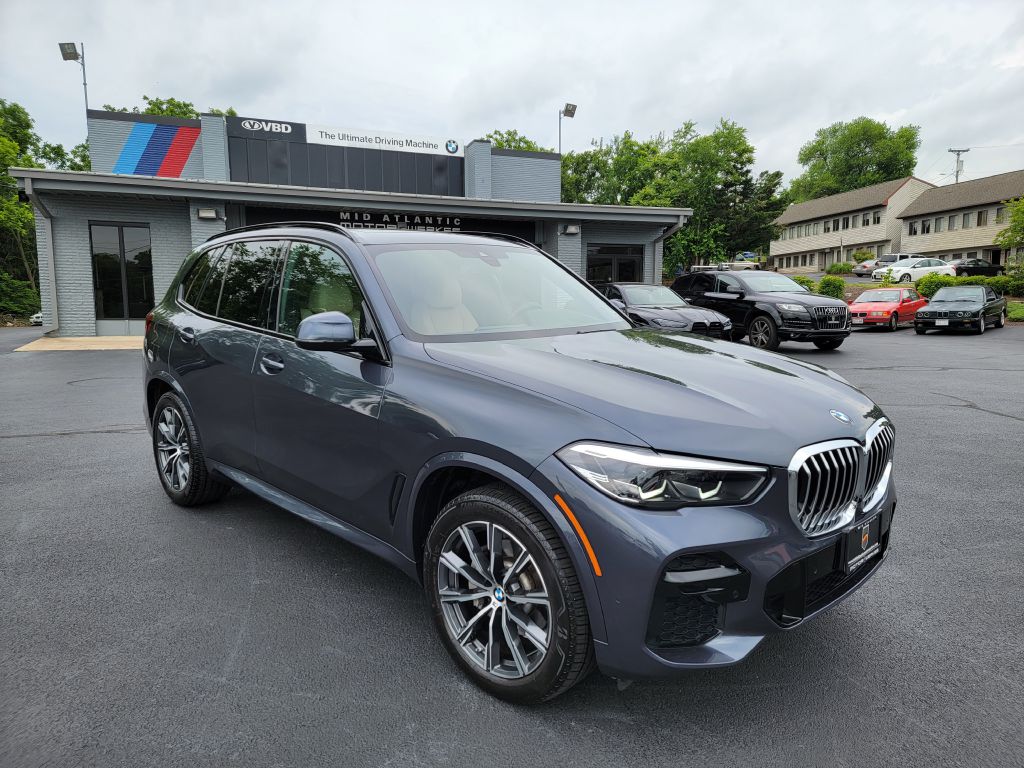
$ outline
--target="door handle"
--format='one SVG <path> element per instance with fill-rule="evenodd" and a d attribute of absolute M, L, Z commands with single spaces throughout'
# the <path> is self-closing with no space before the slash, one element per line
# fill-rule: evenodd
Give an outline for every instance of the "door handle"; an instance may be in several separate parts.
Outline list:
<path fill-rule="evenodd" d="M 269 375 L 273 375 L 279 373 L 284 370 L 285 366 L 284 362 L 278 355 L 271 353 L 262 357 L 260 361 L 260 367 L 263 372 Z"/>
<path fill-rule="evenodd" d="M 185 344 L 191 344 L 195 342 L 196 334 L 193 328 L 185 327 L 178 330 L 178 336 Z"/>

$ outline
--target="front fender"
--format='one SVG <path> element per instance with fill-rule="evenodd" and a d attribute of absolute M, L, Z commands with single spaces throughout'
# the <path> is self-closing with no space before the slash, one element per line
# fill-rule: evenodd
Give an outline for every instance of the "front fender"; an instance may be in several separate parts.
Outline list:
<path fill-rule="evenodd" d="M 415 518 L 416 502 L 427 480 L 437 471 L 451 467 L 461 467 L 478 470 L 493 476 L 514 489 L 535 506 L 558 533 L 571 559 L 584 595 L 594 639 L 599 642 L 605 642 L 606 633 L 603 615 L 594 575 L 584 548 L 571 525 L 554 501 L 543 492 L 532 479 L 489 457 L 462 451 L 451 451 L 432 457 L 417 473 L 406 502 L 397 513 L 395 524 L 396 533 L 400 532 L 405 541 L 397 543 L 400 550 L 412 553 L 415 526 L 417 522 Z M 418 553 L 413 552 L 413 558 L 418 557 Z"/>

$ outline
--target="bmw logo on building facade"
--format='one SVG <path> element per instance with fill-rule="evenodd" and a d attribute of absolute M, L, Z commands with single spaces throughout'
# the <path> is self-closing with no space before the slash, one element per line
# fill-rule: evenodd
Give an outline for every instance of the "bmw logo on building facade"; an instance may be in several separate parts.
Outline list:
<path fill-rule="evenodd" d="M 850 424 L 851 420 L 848 415 L 840 411 L 834 409 L 830 411 L 831 416 L 837 420 L 845 424 Z"/>
<path fill-rule="evenodd" d="M 449 139 L 446 143 L 446 149 L 448 153 L 453 154 L 457 153 L 459 149 L 459 145 L 454 139 Z"/>

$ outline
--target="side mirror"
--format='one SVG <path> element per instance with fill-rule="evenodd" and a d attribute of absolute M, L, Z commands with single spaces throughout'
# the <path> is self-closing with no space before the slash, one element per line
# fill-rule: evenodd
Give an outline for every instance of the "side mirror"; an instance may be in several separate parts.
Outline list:
<path fill-rule="evenodd" d="M 616 308 L 621 311 L 626 311 L 626 306 L 622 300 L 616 299 L 610 299 L 610 303 Z"/>
<path fill-rule="evenodd" d="M 356 342 L 354 327 L 350 318 L 342 312 L 333 311 L 314 314 L 304 319 L 299 324 L 296 339 L 297 346 L 303 349 L 322 351 L 349 351 Z"/>

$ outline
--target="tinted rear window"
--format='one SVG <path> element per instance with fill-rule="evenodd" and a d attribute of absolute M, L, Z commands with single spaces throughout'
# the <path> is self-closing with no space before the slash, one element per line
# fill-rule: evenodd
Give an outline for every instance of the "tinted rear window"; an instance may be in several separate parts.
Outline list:
<path fill-rule="evenodd" d="M 197 297 L 189 303 L 201 312 L 212 315 L 216 314 L 218 301 L 220 296 L 223 277 L 229 260 L 230 253 L 222 251 L 218 254 L 214 254 L 211 259 L 207 277 Z"/>
<path fill-rule="evenodd" d="M 224 278 L 219 307 L 216 314 L 223 319 L 258 327 L 267 327 L 267 308 L 264 302 L 268 289 L 272 284 L 278 264 L 279 241 L 236 242 L 232 249 L 232 256 Z"/>
<path fill-rule="evenodd" d="M 219 255 L 223 248 L 214 248 L 200 255 L 185 278 L 182 283 L 182 298 L 186 303 L 194 306 L 201 292 L 211 268 L 211 264 Z"/>

